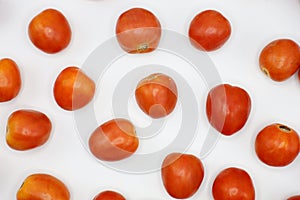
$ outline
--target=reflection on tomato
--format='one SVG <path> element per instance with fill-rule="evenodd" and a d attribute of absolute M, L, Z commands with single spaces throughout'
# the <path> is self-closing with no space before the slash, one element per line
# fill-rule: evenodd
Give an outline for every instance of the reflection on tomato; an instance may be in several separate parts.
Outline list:
<path fill-rule="evenodd" d="M 299 137 L 297 133 L 291 128 L 285 125 L 277 123 L 275 123 L 267 126 L 260 131 L 257 136 L 255 140 L 255 150 L 258 157 L 262 162 L 268 165 L 277 167 L 284 166 L 289 164 L 296 158 L 299 153 L 300 144 L 299 143 Z"/>
<path fill-rule="evenodd" d="M 92 199 L 94 200 L 126 200 L 124 196 L 117 192 L 109 190 L 108 190 L 101 192 Z"/>
<path fill-rule="evenodd" d="M 230 167 L 221 171 L 216 177 L 213 183 L 212 188 L 212 192 L 214 199 L 215 200 L 228 200 L 226 199 L 235 200 L 254 200 L 255 198 L 255 189 L 253 184 L 252 179 L 248 173 L 243 169 L 238 168 L 234 167 Z"/>

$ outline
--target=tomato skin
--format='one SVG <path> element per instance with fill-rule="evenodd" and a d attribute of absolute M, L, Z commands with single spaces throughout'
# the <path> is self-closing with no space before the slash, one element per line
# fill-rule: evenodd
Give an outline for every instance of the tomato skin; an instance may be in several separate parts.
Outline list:
<path fill-rule="evenodd" d="M 164 160 L 162 164 L 161 171 L 162 180 L 165 188 L 169 195 L 174 198 L 181 199 L 188 198 L 195 194 L 199 188 L 203 180 L 204 176 L 204 168 L 202 163 L 200 159 L 193 155 L 189 154 L 184 154 L 175 152 L 168 155 Z"/>
<path fill-rule="evenodd" d="M 212 188 L 212 192 L 214 199 L 215 200 L 228 200 L 226 199 L 235 200 L 254 200 L 255 198 L 255 189 L 251 178 L 249 174 L 243 169 L 238 168 L 234 167 L 230 167 L 221 171 L 216 177 L 213 183 Z"/>
<path fill-rule="evenodd" d="M 210 90 L 207 96 L 206 105 L 206 114 L 209 121 L 212 126 L 223 135 L 230 136 L 238 131 L 244 126 L 248 119 L 251 109 L 251 99 L 247 91 L 237 86 L 233 86 L 229 84 L 219 84 Z"/>
<path fill-rule="evenodd" d="M 219 12 L 215 10 L 206 10 L 197 14 L 192 20 L 190 24 L 188 33 L 190 40 L 191 44 L 196 48 L 205 51 L 213 51 L 218 49 L 222 47 L 229 38 L 231 34 L 231 25 L 229 21 Z"/>
<path fill-rule="evenodd" d="M 300 65 L 300 48 L 297 43 L 290 39 L 278 39 L 272 41 L 263 48 L 259 56 L 259 65 L 261 70 L 269 77 L 273 80 L 278 82 L 283 81 L 291 77 L 299 69 Z"/>
<path fill-rule="evenodd" d="M 0 102 L 6 102 L 11 100 L 17 96 L 18 95 L 21 88 L 22 83 L 20 71 L 18 66 L 12 59 L 8 58 L 4 58 L 0 60 Z"/>
<path fill-rule="evenodd" d="M 292 196 L 287 199 L 288 200 L 300 200 L 300 195 L 294 195 L 296 196 Z"/>
<path fill-rule="evenodd" d="M 53 88 L 53 92 L 56 103 L 62 108 L 69 111 L 77 110 L 85 106 L 91 101 L 94 96 L 95 92 L 95 85 L 94 81 L 87 76 L 80 68 L 74 66 L 70 66 L 62 70 L 57 77 L 54 84 Z"/>
<path fill-rule="evenodd" d="M 104 191 L 100 193 L 93 198 L 93 200 L 126 200 L 124 196 L 119 193 L 114 191 L 107 190 L 105 191 Z"/>
<path fill-rule="evenodd" d="M 116 161 L 124 159 L 132 155 L 137 149 L 139 144 L 139 140 L 135 132 L 135 128 L 133 124 L 129 121 L 125 119 L 117 118 L 118 119 L 113 119 L 106 122 L 99 126 L 95 130 L 91 135 L 89 139 L 89 147 L 92 154 L 97 158 L 101 160 L 108 161 Z"/>
<path fill-rule="evenodd" d="M 256 137 L 255 142 L 255 150 L 258 157 L 262 162 L 270 166 L 278 167 L 285 166 L 289 164 L 296 158 L 299 153 L 300 144 L 299 143 L 299 136 L 294 130 L 287 126 L 279 123 L 275 123 L 269 125 L 265 127 L 260 131 Z"/>
<path fill-rule="evenodd" d="M 143 8 L 131 8 L 120 15 L 117 20 L 116 27 L 116 31 L 115 29 L 117 39 L 122 49 L 127 52 L 132 54 L 141 53 L 146 53 L 154 51 L 158 46 L 160 41 L 161 35 L 161 25 L 157 17 L 150 11 Z"/>
<path fill-rule="evenodd" d="M 177 103 L 177 94 L 178 96 L 177 87 L 175 81 L 170 77 L 164 74 L 160 73 L 156 73 L 148 76 L 142 79 L 138 84 L 135 91 L 135 97 L 138 105 L 144 113 L 155 119 L 167 116 L 173 111 Z"/>
<path fill-rule="evenodd" d="M 35 16 L 30 22 L 28 27 L 28 31 L 29 37 L 32 43 L 39 49 L 46 53 L 53 54 L 61 51 L 66 48 L 69 44 L 71 40 L 72 33 L 70 25 L 68 21 L 63 14 L 59 11 L 55 9 L 50 8 L 44 10 Z"/>

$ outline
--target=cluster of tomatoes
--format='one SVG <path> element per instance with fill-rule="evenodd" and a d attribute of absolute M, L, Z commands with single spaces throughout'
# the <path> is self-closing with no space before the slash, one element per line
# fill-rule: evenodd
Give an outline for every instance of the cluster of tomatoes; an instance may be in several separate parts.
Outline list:
<path fill-rule="evenodd" d="M 225 136 L 233 135 L 243 128 L 247 121 L 251 110 L 251 97 L 245 89 L 227 84 L 220 84 L 209 90 L 206 101 L 206 113 L 208 121 L 219 133 Z M 161 25 L 157 17 L 151 12 L 142 8 L 133 8 L 124 12 L 118 17 L 116 25 L 116 37 L 121 48 L 129 54 L 140 54 L 152 52 L 158 48 L 161 36 Z M 116 161 L 125 159 L 135 153 L 139 145 L 139 139 L 134 126 L 128 119 L 116 118 L 106 122 L 95 128 L 89 139 L 89 148 L 92 154 L 98 159 L 106 161 Z M 201 186 L 205 171 L 202 162 L 197 156 L 181 152 L 174 152 L 165 157 L 161 166 L 161 175 L 163 184 L 167 193 L 173 198 L 184 199 L 193 196 Z M 275 167 L 285 166 L 293 162 L 300 152 L 300 141 L 299 136 L 295 130 L 284 124 L 276 123 L 268 125 L 259 132 L 255 140 L 255 152 L 259 159 L 267 165 Z M 135 96 L 137 104 L 144 113 L 155 119 L 166 117 L 176 108 L 178 93 L 176 83 L 169 75 L 160 73 L 154 73 L 140 80 L 135 90 Z M 10 115 L 7 122 L 7 129 L 6 140 L 9 147 L 21 151 L 31 149 L 43 145 L 48 139 L 51 133 L 52 125 L 51 121 L 44 113 L 34 110 L 17 110 Z M 33 17 L 28 27 L 29 37 L 35 47 L 48 54 L 53 54 L 64 50 L 68 45 L 72 36 L 72 30 L 68 21 L 62 13 L 55 9 L 46 9 Z M 53 87 L 53 95 L 57 104 L 66 111 L 72 111 L 83 108 L 93 99 L 96 88 L 95 82 L 77 66 L 71 66 L 64 69 L 58 74 Z M 188 34 L 191 45 L 200 51 L 213 51 L 222 47 L 231 36 L 231 26 L 229 20 L 216 10 L 206 10 L 197 14 L 190 23 Z M 296 73 L 300 65 L 300 48 L 297 43 L 290 39 L 276 39 L 262 49 L 259 59 L 260 69 L 274 81 L 284 81 Z M 255 200 L 255 186 L 250 175 L 245 170 L 240 168 L 230 167 L 222 171 L 216 176 L 211 190 L 215 200 L 231 199 Z M 26 178 L 17 193 L 17 200 L 44 199 L 70 199 L 69 189 L 59 179 L 47 174 L 32 174 Z M 9 101 L 17 96 L 22 85 L 22 80 L 18 66 L 11 58 L 2 58 L 0 62 L 0 101 L 5 102 Z M 101 191 L 93 200 L 100 200 L 109 199 L 122 200 L 126 199 L 123 195 L 114 191 Z M 289 200 L 300 200 L 300 196 L 289 197 Z"/>

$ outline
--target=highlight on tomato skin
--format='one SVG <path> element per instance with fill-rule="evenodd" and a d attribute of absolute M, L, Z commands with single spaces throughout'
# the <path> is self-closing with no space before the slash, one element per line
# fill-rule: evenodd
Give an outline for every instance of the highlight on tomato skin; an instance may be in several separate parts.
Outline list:
<path fill-rule="evenodd" d="M 125 11 L 119 16 L 117 20 L 115 29 L 117 40 L 121 48 L 128 53 L 133 54 L 144 53 L 148 53 L 154 51 L 158 47 L 161 37 L 161 25 L 158 18 L 150 11 L 143 8 L 135 7 Z"/>

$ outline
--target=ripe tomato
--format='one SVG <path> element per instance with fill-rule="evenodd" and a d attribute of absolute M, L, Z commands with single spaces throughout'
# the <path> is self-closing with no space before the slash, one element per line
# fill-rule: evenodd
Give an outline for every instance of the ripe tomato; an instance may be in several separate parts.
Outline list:
<path fill-rule="evenodd" d="M 63 14 L 59 11 L 55 9 L 50 8 L 42 11 L 38 14 L 30 21 L 28 29 L 29 38 L 36 47 L 44 52 L 51 54 L 56 53 L 64 49 L 69 45 L 71 38 L 71 28 L 67 20 Z"/>
<path fill-rule="evenodd" d="M 94 81 L 87 76 L 82 70 L 77 67 L 72 66 L 66 68 L 60 72 L 55 81 L 53 89 L 54 97 L 58 105 L 62 108 L 70 111 L 79 109 L 83 107 L 89 103 L 92 99 L 94 95 L 95 91 L 95 85 Z"/>
<path fill-rule="evenodd" d="M 0 60 L 0 102 L 6 102 L 11 100 L 17 96 L 18 95 L 21 88 L 21 77 L 20 72 L 18 66 L 12 59 L 8 58 L 4 58 Z"/>
<path fill-rule="evenodd" d="M 97 158 L 101 160 L 110 161 L 115 161 L 119 160 L 124 159 L 132 155 L 137 149 L 139 144 L 139 140 L 136 135 L 134 125 L 129 121 L 125 119 L 112 119 L 99 126 L 91 135 L 89 139 L 89 147 L 92 154 Z"/>
<path fill-rule="evenodd" d="M 138 84 L 135 91 L 135 96 L 137 103 L 144 113 L 148 115 L 153 118 L 160 118 L 166 116 L 171 113 L 174 109 L 176 105 L 177 101 L 177 87 L 175 81 L 170 77 L 164 74 L 160 73 L 156 73 L 148 76 L 142 79 Z"/>
<path fill-rule="evenodd" d="M 261 70 L 270 78 L 275 81 L 283 81 L 287 79 L 293 75 L 299 68 L 300 64 L 300 48 L 297 43 L 290 39 L 278 39 L 271 42 L 264 47 L 261 52 L 259 56 L 259 65 Z"/>
<path fill-rule="evenodd" d="M 145 53 L 150 52 L 156 49 L 159 43 L 161 36 L 161 26 L 159 21 L 157 17 L 151 12 L 145 9 L 141 8 L 131 8 L 120 15 L 117 20 L 116 27 L 116 36 L 120 46 L 124 50 L 129 53 L 135 54 L 136 53 Z"/>
<path fill-rule="evenodd" d="M 260 131 L 256 137 L 255 142 L 255 150 L 258 157 L 262 162 L 268 165 L 273 166 L 285 166 L 289 164 L 296 158 L 299 153 L 300 144 L 299 143 L 299 137 L 297 133 L 291 128 L 285 125 L 277 123 L 275 123 L 267 126 Z"/>
<path fill-rule="evenodd" d="M 188 34 L 190 39 L 191 44 L 198 49 L 206 51 L 212 51 L 218 49 L 224 45 L 229 38 L 231 34 L 231 27 L 230 23 L 220 12 L 213 10 L 206 10 L 201 12 L 194 17 L 191 22 L 189 26 L 189 30 Z"/>
<path fill-rule="evenodd" d="M 119 193 L 114 191 L 107 190 L 105 191 L 104 191 L 100 193 L 93 198 L 93 200 L 126 200 L 124 196 Z"/>
<path fill-rule="evenodd" d="M 240 130 L 245 124 L 248 119 L 250 113 L 251 107 L 251 100 L 249 94 L 243 89 L 239 87 L 226 84 L 220 84 L 211 89 L 208 94 L 206 102 L 206 114 L 209 121 L 212 126 L 218 131 L 224 135 L 228 136 L 233 134 Z"/>
<path fill-rule="evenodd" d="M 204 168 L 202 163 L 200 159 L 193 155 L 189 154 L 175 153 L 170 153 L 164 160 L 162 164 L 161 171 L 162 180 L 165 188 L 169 195 L 175 198 L 181 199 L 190 197 L 196 193 L 200 186 L 202 182 L 204 175 Z"/>
<path fill-rule="evenodd" d="M 212 188 L 212 192 L 214 199 L 215 200 L 223 200 L 227 199 L 234 200 L 254 200 L 255 198 L 255 189 L 252 180 L 250 176 L 245 170 L 238 168 L 234 167 L 230 167 L 223 170 L 217 175 L 213 183 Z"/>
<path fill-rule="evenodd" d="M 16 150 L 28 150 L 43 145 L 48 139 L 50 135 L 52 127 L 52 124 L 49 118 L 43 113 L 38 111 L 32 110 L 26 110 L 22 109 L 13 112 L 9 117 L 7 122 L 6 137 L 6 141 L 8 145 L 12 148 Z"/>
<path fill-rule="evenodd" d="M 300 200 L 300 195 L 294 195 L 296 196 L 292 196 L 287 199 L 288 200 Z"/>

